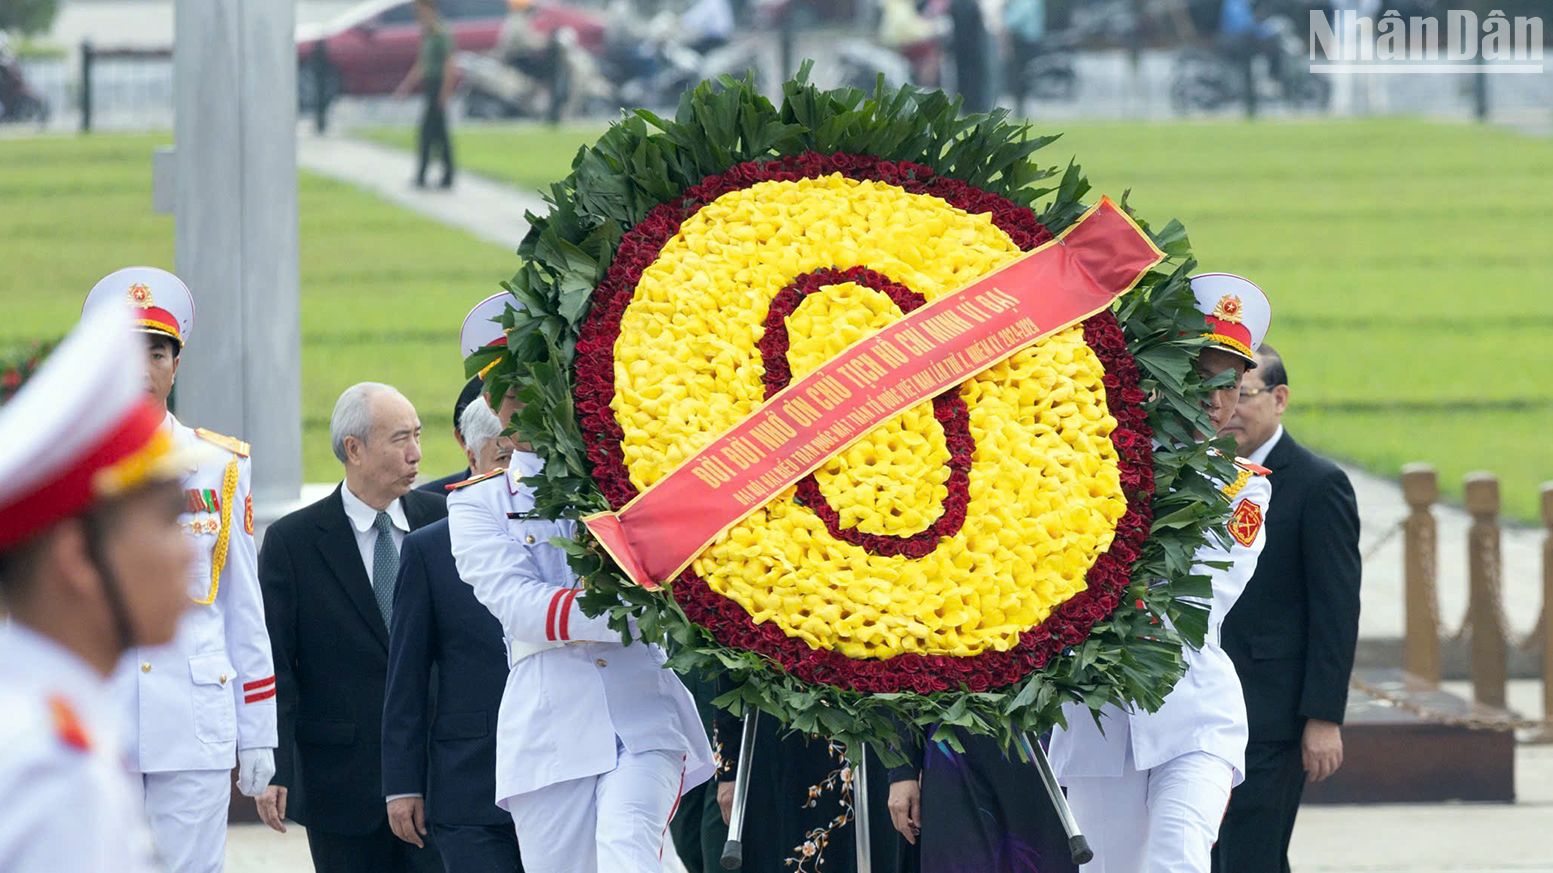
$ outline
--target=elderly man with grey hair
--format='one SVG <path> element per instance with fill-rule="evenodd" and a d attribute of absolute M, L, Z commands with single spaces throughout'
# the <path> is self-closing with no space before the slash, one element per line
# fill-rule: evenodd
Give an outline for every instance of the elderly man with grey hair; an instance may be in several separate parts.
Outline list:
<path fill-rule="evenodd" d="M 410 490 L 419 470 L 421 425 L 412 403 L 391 386 L 368 382 L 350 386 L 338 398 L 331 420 L 331 444 L 344 469 L 343 482 L 328 497 L 279 519 L 266 533 L 257 564 L 275 661 L 279 736 L 275 776 L 269 788 L 256 799 L 261 819 L 280 832 L 288 817 L 304 826 L 317 873 L 437 871 L 443 868 L 435 850 L 395 839 L 383 802 L 380 749 L 391 612 L 403 541 L 410 532 L 447 516 L 443 496 Z"/>
<path fill-rule="evenodd" d="M 390 825 L 400 840 L 420 846 L 429 832 L 449 871 L 520 871 L 517 838 L 512 820 L 495 804 L 496 719 L 507 675 L 508 659 L 501 626 L 457 573 L 446 519 L 417 530 L 405 539 L 391 625 L 388 674 L 383 725 L 383 789 Z M 487 403 L 480 399 L 466 407 L 459 421 L 471 470 L 476 476 L 499 472 L 511 459 L 514 444 L 502 434 L 503 426 Z"/>

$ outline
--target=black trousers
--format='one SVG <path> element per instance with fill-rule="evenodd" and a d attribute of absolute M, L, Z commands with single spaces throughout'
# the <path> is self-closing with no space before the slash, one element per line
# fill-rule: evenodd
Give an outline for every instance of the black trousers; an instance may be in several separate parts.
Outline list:
<path fill-rule="evenodd" d="M 721 873 L 720 858 L 727 839 L 728 827 L 722 820 L 720 808 L 716 802 L 717 780 L 711 780 L 684 793 L 670 828 L 676 852 L 689 873 Z"/>
<path fill-rule="evenodd" d="M 1288 850 L 1305 781 L 1301 747 L 1298 740 L 1274 742 L 1255 742 L 1248 744 L 1246 755 L 1246 779 L 1232 793 L 1212 857 L 1214 873 L 1289 873 Z"/>
<path fill-rule="evenodd" d="M 308 829 L 307 837 L 315 873 L 443 873 L 443 865 L 435 846 L 428 842 L 426 848 L 420 849 L 402 841 L 393 834 L 385 818 L 379 828 L 372 833 L 361 835 L 334 834 Z"/>
<path fill-rule="evenodd" d="M 433 824 L 429 826 L 441 856 L 446 873 L 522 873 L 519 851 L 514 825 L 509 821 L 505 826 L 455 825 Z"/>
<path fill-rule="evenodd" d="M 441 89 L 440 84 L 427 81 L 425 85 L 427 93 L 418 134 L 418 165 L 416 180 L 417 185 L 424 185 L 426 173 L 433 148 L 438 149 L 444 169 L 441 184 L 445 187 L 452 185 L 454 173 L 454 164 L 445 108 L 439 103 L 438 94 Z"/>

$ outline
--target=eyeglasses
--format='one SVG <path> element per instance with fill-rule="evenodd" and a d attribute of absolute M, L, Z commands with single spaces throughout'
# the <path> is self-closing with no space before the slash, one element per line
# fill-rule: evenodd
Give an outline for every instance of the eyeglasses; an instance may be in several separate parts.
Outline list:
<path fill-rule="evenodd" d="M 1253 398 L 1263 394 L 1271 393 L 1277 386 L 1269 386 L 1260 388 L 1249 388 L 1241 387 L 1238 397 L 1242 400 Z"/>

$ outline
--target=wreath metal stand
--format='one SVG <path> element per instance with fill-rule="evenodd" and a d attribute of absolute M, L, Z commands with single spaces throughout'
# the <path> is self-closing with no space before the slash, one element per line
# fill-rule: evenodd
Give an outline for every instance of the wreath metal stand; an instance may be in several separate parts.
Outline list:
<path fill-rule="evenodd" d="M 743 851 L 742 838 L 758 714 L 751 708 L 743 717 L 739 760 L 735 772 L 734 795 L 730 815 L 728 837 L 721 858 L 721 866 L 726 870 L 737 870 L 742 867 Z M 1083 865 L 1094 859 L 1086 837 L 1082 834 L 1041 745 L 1026 733 L 1019 737 L 1025 752 L 1036 767 L 1049 800 L 1057 813 L 1067 838 L 1070 855 L 1075 865 Z M 857 873 L 872 873 L 871 839 L 868 797 L 868 772 L 865 748 L 852 767 L 853 818 Z"/>

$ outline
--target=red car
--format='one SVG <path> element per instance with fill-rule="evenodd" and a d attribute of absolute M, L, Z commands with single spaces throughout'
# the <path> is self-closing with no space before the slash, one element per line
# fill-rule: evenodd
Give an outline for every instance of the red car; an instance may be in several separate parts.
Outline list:
<path fill-rule="evenodd" d="M 419 49 L 420 33 L 413 0 L 366 0 L 326 24 L 298 27 L 297 36 L 299 96 L 304 107 L 310 107 L 319 91 L 318 75 L 322 74 L 322 87 L 329 100 L 338 95 L 379 95 L 391 93 L 412 67 Z M 509 9 L 508 0 L 439 0 L 440 10 L 458 51 L 487 52 L 494 47 Z M 574 30 L 581 45 L 596 53 L 604 40 L 604 19 L 598 12 L 562 4 L 541 2 L 534 5 L 533 24 L 543 34 L 564 27 Z M 321 70 L 312 58 L 319 45 L 323 45 L 325 59 Z"/>

